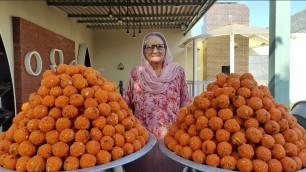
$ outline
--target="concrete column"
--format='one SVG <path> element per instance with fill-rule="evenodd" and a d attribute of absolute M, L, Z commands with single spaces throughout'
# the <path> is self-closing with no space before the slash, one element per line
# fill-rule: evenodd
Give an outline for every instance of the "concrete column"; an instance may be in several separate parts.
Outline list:
<path fill-rule="evenodd" d="M 276 102 L 285 104 L 289 108 L 289 94 L 290 72 L 290 17 L 291 19 L 290 12 L 290 1 L 270 1 L 270 21 L 269 28 L 270 28 L 269 35 L 269 47 L 270 45 L 269 54 L 269 87 L 272 94 Z"/>
<path fill-rule="evenodd" d="M 194 83 L 196 82 L 198 77 L 197 76 L 198 61 L 197 46 L 197 39 L 195 39 L 197 38 L 193 39 L 193 95 L 191 96 L 195 97 L 194 96 L 198 95 L 198 88 L 197 84 Z"/>
<path fill-rule="evenodd" d="M 235 71 L 235 63 L 234 65 L 235 59 L 235 55 L 234 40 L 234 35 L 232 32 L 230 35 L 230 73 L 234 73 Z"/>

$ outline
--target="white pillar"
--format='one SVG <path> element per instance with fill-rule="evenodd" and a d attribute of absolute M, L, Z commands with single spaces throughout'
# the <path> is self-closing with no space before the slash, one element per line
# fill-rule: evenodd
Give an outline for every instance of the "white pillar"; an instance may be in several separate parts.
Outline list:
<path fill-rule="evenodd" d="M 234 65 L 235 61 L 235 56 L 234 41 L 234 35 L 232 32 L 230 35 L 230 73 L 234 73 L 235 71 L 235 63 Z"/>
<path fill-rule="evenodd" d="M 194 83 L 196 82 L 198 77 L 197 76 L 198 61 L 197 46 L 197 39 L 193 39 L 193 97 L 197 96 L 198 94 L 198 86 Z"/>

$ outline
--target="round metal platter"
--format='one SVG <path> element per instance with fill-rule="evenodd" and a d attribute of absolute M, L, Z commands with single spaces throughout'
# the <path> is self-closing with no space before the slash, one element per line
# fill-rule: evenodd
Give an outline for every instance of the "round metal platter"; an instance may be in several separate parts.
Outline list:
<path fill-rule="evenodd" d="M 201 164 L 197 163 L 194 162 L 181 157 L 171 151 L 165 146 L 164 141 L 165 140 L 161 140 L 158 145 L 160 150 L 167 156 L 172 159 L 180 163 L 197 170 L 208 172 L 234 172 L 230 170 L 220 169 L 222 168 L 217 168 Z"/>
<path fill-rule="evenodd" d="M 101 165 L 98 165 L 93 167 L 68 171 L 71 172 L 100 172 L 109 169 L 126 164 L 135 160 L 141 157 L 147 153 L 153 148 L 156 143 L 156 139 L 154 135 L 150 133 L 149 132 L 150 137 L 149 140 L 145 146 L 136 152 L 130 155 L 129 155 L 117 160 L 109 162 L 109 163 Z M 2 167 L 0 167 L 0 172 L 14 172 L 13 170 L 9 170 Z"/>
<path fill-rule="evenodd" d="M 234 171 L 222 169 L 221 168 L 217 168 L 201 164 L 197 163 L 194 162 L 183 158 L 174 153 L 167 148 L 164 143 L 164 139 L 162 139 L 159 143 L 159 145 L 158 146 L 161 151 L 162 152 L 167 156 L 172 159 L 178 162 L 194 169 L 206 172 L 234 172 Z M 306 168 L 296 171 L 297 172 L 306 172 Z"/>

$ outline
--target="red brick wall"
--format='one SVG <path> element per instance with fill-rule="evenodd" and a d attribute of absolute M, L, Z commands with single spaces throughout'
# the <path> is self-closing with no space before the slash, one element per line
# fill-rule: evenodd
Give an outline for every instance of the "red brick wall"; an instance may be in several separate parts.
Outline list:
<path fill-rule="evenodd" d="M 75 45 L 74 41 L 68 39 L 60 35 L 48 30 L 22 18 L 18 17 L 13 17 L 13 31 L 14 53 L 14 67 L 15 84 L 16 104 L 17 112 L 19 112 L 21 107 L 22 103 L 28 101 L 29 94 L 36 92 L 40 85 L 42 77 L 44 71 L 50 69 L 50 58 L 49 54 L 51 49 L 59 49 L 63 51 L 64 57 L 64 63 L 67 64 L 71 61 L 75 59 Z M 26 70 L 24 65 L 24 61 L 26 54 L 31 51 L 36 51 L 40 54 L 42 61 L 42 70 L 39 76 L 32 76 L 28 74 Z M 36 71 L 36 61 L 34 55 L 31 59 L 31 65 L 34 72 Z M 58 65 L 58 57 L 55 58 Z"/>

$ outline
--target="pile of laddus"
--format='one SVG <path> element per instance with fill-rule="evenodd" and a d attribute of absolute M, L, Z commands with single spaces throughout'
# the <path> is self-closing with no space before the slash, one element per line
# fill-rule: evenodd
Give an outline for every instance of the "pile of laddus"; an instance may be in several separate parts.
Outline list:
<path fill-rule="evenodd" d="M 221 73 L 216 76 L 215 81 L 207 85 L 207 90 L 194 98 L 193 103 L 187 107 L 181 108 L 176 121 L 170 128 L 164 139 L 164 142 L 168 149 L 180 156 L 198 163 L 220 168 L 231 170 L 237 170 L 247 172 L 252 171 L 269 172 L 294 171 L 306 167 L 306 140 L 305 129 L 298 124 L 296 118 L 289 113 L 285 105 L 275 102 L 268 88 L 262 85 L 258 86 L 252 74 L 246 73 L 240 75 L 233 73 L 228 75 Z"/>
<path fill-rule="evenodd" d="M 149 139 L 149 133 L 141 124 L 139 120 L 134 116 L 118 92 L 116 92 L 116 84 L 107 80 L 97 71 L 91 68 L 80 65 L 76 66 L 62 64 L 57 67 L 55 72 L 48 70 L 44 72 L 41 85 L 36 92 L 29 95 L 28 102 L 24 103 L 20 112 L 14 118 L 11 127 L 7 131 L 0 133 L 0 165 L 8 169 L 20 171 L 46 171 L 75 170 L 81 168 L 86 168 L 116 160 L 133 153 L 140 149 L 146 144 Z"/>

